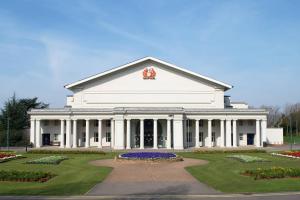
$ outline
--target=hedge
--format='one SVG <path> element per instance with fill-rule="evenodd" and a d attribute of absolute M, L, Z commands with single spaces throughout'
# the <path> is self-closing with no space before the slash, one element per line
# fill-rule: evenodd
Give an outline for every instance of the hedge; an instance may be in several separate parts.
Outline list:
<path fill-rule="evenodd" d="M 68 159 L 68 157 L 64 156 L 47 156 L 49 157 L 44 157 L 29 161 L 25 162 L 28 164 L 56 164 L 56 165 L 63 161 L 64 160 Z"/>
<path fill-rule="evenodd" d="M 249 163 L 254 162 L 265 162 L 269 161 L 267 160 L 266 159 L 254 156 L 244 155 L 232 155 L 228 156 L 225 157 L 233 159 L 240 161 L 241 162 Z"/>
<path fill-rule="evenodd" d="M 39 149 L 34 149 L 29 151 L 28 152 L 28 153 L 35 154 L 100 154 L 102 155 L 107 154 L 103 151 L 91 150 L 55 150 Z"/>
<path fill-rule="evenodd" d="M 300 175 L 300 168 L 289 168 L 277 167 L 273 167 L 271 168 L 263 169 L 261 168 L 249 170 L 244 171 L 242 174 L 248 176 L 254 177 L 255 180 L 262 179 L 272 179 L 277 178 L 294 177 L 292 178 L 298 177 L 299 179 Z"/>
<path fill-rule="evenodd" d="M 0 181 L 8 181 L 27 182 L 45 182 L 47 181 L 56 175 L 49 172 L 44 172 L 38 171 L 40 172 L 27 171 L 9 170 L 0 170 Z"/>
<path fill-rule="evenodd" d="M 266 150 L 260 149 L 247 149 L 241 150 L 243 149 L 239 149 L 233 150 L 235 149 L 223 150 L 215 150 L 211 149 L 213 150 L 195 150 L 194 153 L 209 154 L 227 153 L 266 153 Z"/>

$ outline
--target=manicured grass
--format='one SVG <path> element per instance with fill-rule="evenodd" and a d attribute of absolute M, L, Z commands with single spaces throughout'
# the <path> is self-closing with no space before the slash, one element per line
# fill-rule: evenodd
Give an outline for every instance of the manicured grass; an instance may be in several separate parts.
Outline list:
<path fill-rule="evenodd" d="M 13 170 L 36 171 L 50 172 L 57 175 L 55 177 L 44 183 L 12 182 L 7 181 L 1 182 L 0 180 L 0 195 L 80 195 L 84 194 L 96 184 L 102 181 L 110 172 L 112 168 L 104 167 L 98 167 L 88 164 L 90 161 L 108 158 L 113 158 L 113 154 L 100 155 L 92 154 L 86 154 L 82 155 L 78 154 L 68 154 L 69 159 L 63 162 L 58 165 L 48 165 L 34 164 L 36 165 L 23 164 L 27 161 L 40 158 L 45 157 L 45 154 L 23 154 L 27 157 L 23 159 L 14 160 L 4 163 L 0 163 L 0 170 Z"/>
<path fill-rule="evenodd" d="M 241 175 L 240 173 L 246 170 L 251 169 L 276 167 L 295 168 L 300 168 L 300 160 L 288 158 L 280 157 L 273 156 L 267 153 L 258 153 L 244 154 L 247 155 L 255 156 L 267 159 L 267 160 L 271 162 L 260 162 L 246 163 L 240 162 L 236 160 L 226 158 L 227 154 L 208 154 L 186 153 L 180 153 L 181 156 L 192 158 L 203 159 L 209 161 L 208 165 L 187 167 L 187 171 L 192 174 L 195 178 L 204 183 L 220 191 L 230 193 L 250 193 L 273 192 L 296 191 L 300 191 L 300 178 L 267 179 L 269 180 L 254 180 L 254 178 Z"/>
<path fill-rule="evenodd" d="M 288 144 L 292 143 L 295 144 L 293 143 L 298 144 L 300 144 L 300 136 L 296 136 L 294 134 L 292 138 L 289 136 L 284 136 L 284 143 L 290 143 Z"/>

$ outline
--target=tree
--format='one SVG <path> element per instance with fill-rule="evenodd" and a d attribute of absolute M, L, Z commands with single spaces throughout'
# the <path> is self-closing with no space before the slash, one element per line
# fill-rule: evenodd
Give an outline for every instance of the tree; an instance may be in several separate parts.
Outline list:
<path fill-rule="evenodd" d="M 275 127 L 280 125 L 281 117 L 282 117 L 282 113 L 280 111 L 280 107 L 278 106 L 268 106 L 264 105 L 260 107 L 264 109 L 265 109 L 269 112 L 267 120 L 268 127 Z"/>
<path fill-rule="evenodd" d="M 31 98 L 17 99 L 15 94 L 4 103 L 4 107 L 1 109 L 0 116 L 0 143 L 4 143 L 6 137 L 7 123 L 9 118 L 10 126 L 10 141 L 11 145 L 21 145 L 27 143 L 26 139 L 25 130 L 29 128 L 30 121 L 29 116 L 27 113 L 30 109 L 35 108 L 47 108 L 48 106 L 49 105 L 42 102 L 39 102 L 37 97 L 33 98 Z"/>

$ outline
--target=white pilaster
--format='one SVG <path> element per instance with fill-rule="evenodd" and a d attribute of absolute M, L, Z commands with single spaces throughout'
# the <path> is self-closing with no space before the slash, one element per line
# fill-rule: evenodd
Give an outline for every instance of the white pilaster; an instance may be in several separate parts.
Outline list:
<path fill-rule="evenodd" d="M 30 143 L 31 143 L 35 146 L 36 145 L 35 142 L 35 121 L 36 120 L 32 119 L 29 121 L 31 122 L 30 125 Z"/>
<path fill-rule="evenodd" d="M 144 149 L 144 120 L 142 119 L 140 119 L 140 149 Z"/>
<path fill-rule="evenodd" d="M 71 121 L 72 120 L 68 119 L 66 121 L 66 148 L 71 148 Z"/>
<path fill-rule="evenodd" d="M 157 136 L 158 138 L 157 133 L 157 119 L 153 119 L 153 147 L 154 149 L 158 149 L 158 145 L 157 138 L 158 140 Z"/>
<path fill-rule="evenodd" d="M 171 119 L 167 119 L 167 149 L 171 149 Z"/>
<path fill-rule="evenodd" d="M 261 140 L 260 125 L 260 120 L 256 120 L 256 137 L 255 135 L 256 141 L 256 147 L 261 147 Z"/>
<path fill-rule="evenodd" d="M 114 119 L 111 119 L 111 147 L 114 148 L 114 143 L 115 145 L 114 141 L 115 141 L 114 137 L 115 139 L 115 126 Z"/>
<path fill-rule="evenodd" d="M 174 149 L 182 149 L 184 148 L 183 143 L 183 115 L 174 115 L 173 124 L 174 138 L 173 136 L 174 142 Z"/>
<path fill-rule="evenodd" d="M 220 143 L 221 141 L 220 147 L 224 147 L 225 141 L 224 126 L 224 121 L 222 118 L 220 121 L 220 135 L 221 139 Z"/>
<path fill-rule="evenodd" d="M 90 136 L 89 123 L 89 119 L 87 119 L 85 120 L 86 124 L 86 128 L 85 132 L 86 130 L 85 135 L 85 147 L 88 148 L 90 147 Z"/>
<path fill-rule="evenodd" d="M 76 148 L 77 148 L 77 142 L 78 144 L 77 137 L 77 120 L 73 120 L 73 146 L 71 147 Z"/>
<path fill-rule="evenodd" d="M 233 120 L 232 127 L 233 125 L 232 129 L 233 135 L 233 147 L 237 147 L 237 133 L 236 120 Z"/>
<path fill-rule="evenodd" d="M 261 122 L 261 132 L 262 144 L 263 146 L 263 143 L 267 141 L 266 136 L 267 122 L 264 118 Z"/>
<path fill-rule="evenodd" d="M 124 116 L 122 115 L 115 115 L 114 120 L 115 118 L 115 126 L 114 147 L 116 149 L 124 149 L 125 139 L 124 141 L 125 136 L 124 131 Z"/>
<path fill-rule="evenodd" d="M 199 120 L 197 120 L 199 119 L 195 120 L 195 146 L 197 149 L 200 145 L 199 144 Z"/>
<path fill-rule="evenodd" d="M 228 119 L 226 121 L 226 147 L 231 147 L 231 121 L 232 120 Z"/>
<path fill-rule="evenodd" d="M 64 120 L 61 120 L 61 124 L 60 139 L 60 147 L 63 148 L 64 148 L 65 139 L 64 134 L 65 130 L 63 129 L 65 129 L 65 125 Z"/>
<path fill-rule="evenodd" d="M 208 123 L 208 145 L 206 146 L 211 147 L 212 147 L 212 122 L 209 118 Z"/>
<path fill-rule="evenodd" d="M 131 149 L 131 120 L 129 119 L 127 119 L 126 134 L 126 139 L 127 137 L 126 142 L 126 149 Z"/>
<path fill-rule="evenodd" d="M 41 146 L 41 131 L 40 120 L 36 120 L 36 148 L 40 148 Z"/>
<path fill-rule="evenodd" d="M 102 121 L 100 118 L 98 121 L 98 146 L 97 144 L 98 148 L 102 148 Z"/>

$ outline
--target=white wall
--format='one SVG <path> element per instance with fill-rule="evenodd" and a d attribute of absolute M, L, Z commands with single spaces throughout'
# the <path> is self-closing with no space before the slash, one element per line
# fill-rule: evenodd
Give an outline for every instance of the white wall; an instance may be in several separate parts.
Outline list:
<path fill-rule="evenodd" d="M 94 80 L 72 89 L 75 96 L 67 98 L 67 104 L 75 108 L 86 107 L 98 108 L 101 107 L 109 108 L 118 107 L 149 107 L 153 107 L 157 106 L 164 107 L 168 106 L 173 107 L 179 106 L 180 107 L 205 108 L 224 108 L 224 93 L 223 89 L 219 88 L 215 85 L 204 80 L 200 81 L 197 79 L 188 75 L 170 69 L 158 63 L 148 61 L 107 76 Z M 144 80 L 142 74 L 145 67 L 154 67 L 156 74 L 155 80 Z"/>
<path fill-rule="evenodd" d="M 267 142 L 269 144 L 275 144 L 279 145 L 283 144 L 283 128 L 267 128 L 266 132 Z"/>

